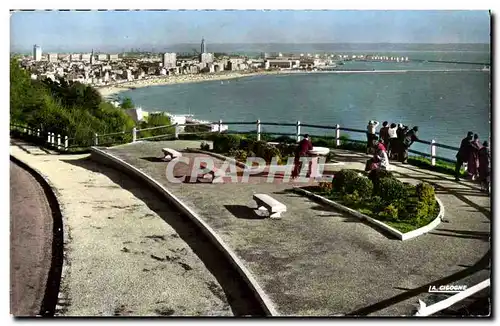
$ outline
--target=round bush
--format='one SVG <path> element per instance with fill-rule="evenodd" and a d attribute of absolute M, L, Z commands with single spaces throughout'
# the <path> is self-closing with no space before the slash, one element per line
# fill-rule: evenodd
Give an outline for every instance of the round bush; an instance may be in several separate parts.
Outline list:
<path fill-rule="evenodd" d="M 427 183 L 419 183 L 416 187 L 416 194 L 417 196 L 419 201 L 427 203 L 431 203 L 435 202 L 435 190 L 433 186 Z"/>
<path fill-rule="evenodd" d="M 260 140 L 262 141 L 255 141 L 251 143 L 249 143 L 249 151 L 251 151 L 255 153 L 255 156 L 264 158 L 263 157 L 265 156 L 265 152 L 268 145 L 267 146 L 267 142 Z"/>
<path fill-rule="evenodd" d="M 376 195 L 380 196 L 384 201 L 388 202 L 392 202 L 401 199 L 405 199 L 409 196 L 408 189 L 403 182 L 396 179 L 390 178 L 383 178 L 379 181 Z"/>
<path fill-rule="evenodd" d="M 360 198 L 367 198 L 371 196 L 373 192 L 373 185 L 371 181 L 367 178 L 366 177 L 357 175 L 352 181 L 344 186 L 344 192 L 347 193 L 351 193 L 356 192 L 359 194 Z"/>
<path fill-rule="evenodd" d="M 343 193 L 345 193 L 345 188 L 355 180 L 358 176 L 358 172 L 354 170 L 347 169 L 343 169 L 336 173 L 335 173 L 334 177 L 332 181 L 334 190 Z"/>
<path fill-rule="evenodd" d="M 277 162 L 279 162 L 281 158 L 281 153 L 279 149 L 273 146 L 266 145 L 268 146 L 264 147 L 264 153 L 263 157 L 267 163 L 270 163 L 275 156 L 277 158 Z"/>

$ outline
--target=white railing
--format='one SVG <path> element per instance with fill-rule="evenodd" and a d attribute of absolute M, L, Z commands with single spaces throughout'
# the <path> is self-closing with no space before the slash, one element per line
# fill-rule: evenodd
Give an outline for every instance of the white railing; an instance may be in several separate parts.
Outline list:
<path fill-rule="evenodd" d="M 224 122 L 220 120 L 212 123 L 195 123 L 168 125 L 139 129 L 135 127 L 131 130 L 106 134 L 94 134 L 94 138 L 93 142 L 96 147 L 101 143 L 100 139 L 129 134 L 132 142 L 143 140 L 150 140 L 162 138 L 173 135 L 171 133 L 167 133 L 146 137 L 139 137 L 140 132 L 164 129 L 170 128 L 174 128 L 173 137 L 178 138 L 180 134 L 190 134 L 217 133 L 223 130 L 222 125 L 252 125 L 256 127 L 255 131 L 238 132 L 227 130 L 227 133 L 246 134 L 255 133 L 257 140 L 261 140 L 262 135 L 267 134 L 292 137 L 299 141 L 304 134 L 301 128 L 311 128 L 327 130 L 335 130 L 334 137 L 316 136 L 319 138 L 330 138 L 335 139 L 335 146 L 340 146 L 342 141 L 357 143 L 367 143 L 363 140 L 349 139 L 342 139 L 341 131 L 366 134 L 366 130 L 343 127 L 337 124 L 332 126 L 321 125 L 305 124 L 299 121 L 295 123 L 286 123 L 264 122 L 259 120 L 250 122 Z M 429 158 L 433 167 L 438 159 L 446 162 L 455 163 L 455 160 L 438 156 L 437 151 L 437 147 L 458 151 L 457 147 L 447 145 L 438 143 L 434 140 L 429 141 L 423 140 L 417 140 L 418 143 L 429 145 L 429 152 L 422 152 L 410 149 L 408 152 Z M 47 143 L 59 149 L 65 150 L 69 149 L 67 136 L 57 135 L 50 136 L 50 131 L 47 135 Z M 190 132 L 181 132 L 181 127 L 194 126 L 211 126 L 218 125 L 218 131 Z M 282 132 L 262 132 L 262 126 L 294 127 L 295 132 L 284 133 Z M 24 126 L 17 125 L 11 125 L 11 130 L 13 126 L 17 130 L 23 129 L 25 133 L 33 135 L 36 133 L 38 137 L 42 137 L 40 129 L 30 129 Z"/>
<path fill-rule="evenodd" d="M 452 296 L 444 300 L 438 302 L 429 306 L 428 306 L 421 300 L 418 301 L 420 306 L 415 316 L 429 316 L 450 307 L 455 304 L 463 300 L 484 289 L 490 287 L 490 278 L 484 281 Z"/>
<path fill-rule="evenodd" d="M 27 135 L 36 137 L 44 140 L 47 145 L 61 151 L 67 151 L 69 147 L 69 139 L 67 135 L 65 136 L 51 132 L 45 132 L 38 128 L 32 128 L 25 126 L 21 125 L 11 124 L 10 127 L 11 130 L 17 130 Z"/>
<path fill-rule="evenodd" d="M 343 127 L 338 124 L 331 126 L 321 125 L 305 124 L 298 121 L 295 123 L 286 123 L 264 122 L 259 120 L 250 122 L 226 122 L 220 121 L 209 123 L 197 123 L 169 125 L 140 129 L 134 128 L 130 131 L 132 134 L 132 142 L 140 140 L 149 140 L 161 138 L 171 135 L 169 133 L 148 137 L 139 138 L 138 135 L 141 131 L 162 129 L 167 128 L 175 128 L 174 135 L 176 139 L 181 134 L 191 134 L 216 133 L 221 131 L 223 125 L 252 125 L 256 127 L 255 131 L 242 132 L 226 131 L 229 133 L 250 134 L 255 133 L 257 140 L 261 140 L 262 134 L 268 134 L 292 137 L 299 141 L 304 134 L 301 128 L 311 128 L 327 130 L 335 130 L 335 136 L 331 138 L 335 139 L 335 146 L 339 147 L 342 141 L 357 143 L 367 143 L 363 140 L 349 139 L 342 139 L 341 131 L 366 134 L 366 130 Z M 416 140 L 417 143 L 429 145 L 429 152 L 422 152 L 410 149 L 410 153 L 416 154 L 430 159 L 432 167 L 436 165 L 436 160 L 440 160 L 452 163 L 455 163 L 455 160 L 443 157 L 437 155 L 437 147 L 458 151 L 460 148 L 438 143 L 434 140 L 429 141 L 423 140 Z M 210 126 L 212 125 L 218 125 L 218 131 L 194 132 L 180 132 L 180 127 L 191 126 Z M 262 126 L 294 127 L 295 132 L 291 133 L 275 132 L 262 132 Z M 101 135 L 96 135 L 97 140 L 99 137 L 110 136 L 114 134 L 105 134 Z M 321 138 L 328 138 L 324 136 L 315 136 L 311 134 L 311 136 Z"/>

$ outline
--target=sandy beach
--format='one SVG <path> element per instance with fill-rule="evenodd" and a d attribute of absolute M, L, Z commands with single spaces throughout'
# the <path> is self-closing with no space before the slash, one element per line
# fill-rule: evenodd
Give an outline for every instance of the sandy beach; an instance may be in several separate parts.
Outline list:
<path fill-rule="evenodd" d="M 179 75 L 155 77 L 148 79 L 144 79 L 96 88 L 103 97 L 108 98 L 121 92 L 132 89 L 154 86 L 169 85 L 185 83 L 191 83 L 220 80 L 220 81 L 245 77 L 253 76 L 289 73 L 285 71 L 261 71 L 257 72 L 228 72 L 212 74 L 195 74 Z"/>
<path fill-rule="evenodd" d="M 299 71 L 293 70 L 246 72 L 226 72 L 210 74 L 197 74 L 177 75 L 156 77 L 100 87 L 97 89 L 104 98 L 109 98 L 121 92 L 132 89 L 154 86 L 171 85 L 175 84 L 203 82 L 220 80 L 220 81 L 245 77 L 266 75 L 287 74 L 335 74 L 348 74 L 357 73 L 361 74 L 372 73 L 397 73 L 420 72 L 429 72 L 484 71 L 481 69 L 436 69 L 431 70 L 417 69 L 401 70 L 347 70 L 325 71 Z"/>

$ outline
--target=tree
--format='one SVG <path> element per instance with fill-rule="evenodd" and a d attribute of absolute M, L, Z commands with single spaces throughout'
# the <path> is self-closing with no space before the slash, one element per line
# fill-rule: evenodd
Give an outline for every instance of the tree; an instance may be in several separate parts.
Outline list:
<path fill-rule="evenodd" d="M 124 109 L 131 109 L 135 107 L 135 106 L 131 99 L 127 97 L 123 99 L 120 105 L 121 108 Z"/>

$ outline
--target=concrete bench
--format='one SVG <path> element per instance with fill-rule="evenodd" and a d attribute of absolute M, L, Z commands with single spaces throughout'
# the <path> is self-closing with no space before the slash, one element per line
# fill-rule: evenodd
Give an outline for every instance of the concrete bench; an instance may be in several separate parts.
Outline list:
<path fill-rule="evenodd" d="M 164 160 L 167 161 L 171 161 L 182 156 L 183 155 L 179 152 L 175 150 L 168 148 L 163 148 L 162 151 L 164 155 Z"/>
<path fill-rule="evenodd" d="M 266 208 L 269 213 L 269 217 L 272 218 L 280 218 L 282 212 L 286 212 L 286 206 L 273 198 L 270 196 L 266 194 L 254 194 L 253 196 L 253 200 L 257 203 L 258 209 L 261 209 L 262 207 Z"/>
<path fill-rule="evenodd" d="M 193 182 L 198 182 L 198 179 L 201 178 L 206 179 L 207 176 L 211 176 L 211 183 L 223 183 L 223 179 L 216 179 L 224 176 L 224 171 L 215 167 L 212 168 L 212 169 L 206 172 L 202 172 L 195 177 L 195 179 L 191 179 L 191 171 L 189 171 L 188 180 L 188 182 L 195 183 Z M 200 165 L 200 169 L 207 169 L 207 165 L 205 162 L 201 162 Z"/>

